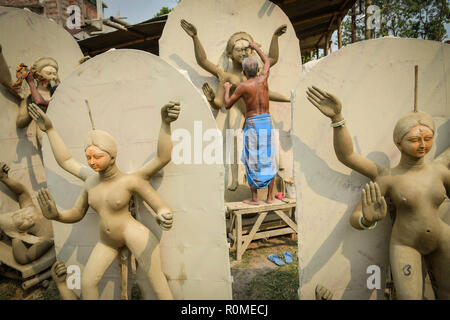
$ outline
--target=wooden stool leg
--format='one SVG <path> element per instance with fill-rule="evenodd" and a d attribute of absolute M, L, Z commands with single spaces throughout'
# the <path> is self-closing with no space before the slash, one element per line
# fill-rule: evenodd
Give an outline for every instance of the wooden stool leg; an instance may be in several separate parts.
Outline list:
<path fill-rule="evenodd" d="M 242 215 L 240 214 L 236 214 L 236 249 L 237 247 L 236 254 L 236 259 L 237 261 L 241 261 L 242 255 Z"/>

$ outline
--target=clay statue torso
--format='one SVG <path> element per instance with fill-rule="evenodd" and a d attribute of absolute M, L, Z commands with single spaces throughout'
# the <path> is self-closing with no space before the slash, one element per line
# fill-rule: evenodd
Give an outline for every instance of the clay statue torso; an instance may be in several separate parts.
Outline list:
<path fill-rule="evenodd" d="M 129 211 L 129 204 L 132 194 L 131 186 L 132 182 L 136 178 L 131 175 L 120 172 L 115 176 L 106 180 L 101 181 L 98 175 L 92 175 L 86 181 L 86 189 L 88 193 L 88 203 L 98 214 L 100 219 L 99 224 L 100 238 L 104 243 L 117 248 L 121 247 L 125 245 L 123 236 L 123 232 L 126 227 L 127 223 L 131 222 L 135 220 Z"/>
<path fill-rule="evenodd" d="M 446 226 L 439 216 L 439 207 L 445 199 L 450 190 L 450 175 L 445 167 L 439 163 L 428 163 L 420 168 L 406 170 L 402 168 L 397 167 L 390 170 L 386 169 L 376 180 L 380 187 L 382 192 L 391 199 L 397 210 L 397 214 L 392 233 L 392 240 L 414 248 L 424 255 L 428 254 L 439 248 L 441 236 L 441 229 Z"/>

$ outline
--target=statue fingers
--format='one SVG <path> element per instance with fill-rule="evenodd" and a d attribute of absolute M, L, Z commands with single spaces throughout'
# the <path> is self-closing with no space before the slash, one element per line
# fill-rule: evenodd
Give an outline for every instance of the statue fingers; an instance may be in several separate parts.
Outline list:
<path fill-rule="evenodd" d="M 368 206 L 367 197 L 367 195 L 365 189 L 362 189 L 362 207 L 364 208 Z"/>
<path fill-rule="evenodd" d="M 370 205 L 373 203 L 371 196 L 370 184 L 369 186 L 368 182 L 365 186 L 365 191 L 367 199 L 367 204 Z"/>
<path fill-rule="evenodd" d="M 384 218 L 386 216 L 387 212 L 387 204 L 385 200 L 384 196 L 382 196 L 380 202 L 380 206 L 383 217 Z"/>
<path fill-rule="evenodd" d="M 317 95 L 313 92 L 311 91 L 307 91 L 307 96 L 314 100 L 318 103 L 320 104 L 322 100 L 322 98 Z"/>
<path fill-rule="evenodd" d="M 381 202 L 381 197 L 382 199 L 381 192 L 379 185 L 375 182 L 374 183 L 374 187 L 376 195 L 376 202 L 380 204 Z"/>
<path fill-rule="evenodd" d="M 311 93 L 317 97 L 321 100 L 322 100 L 326 99 L 326 95 L 318 88 L 314 86 L 311 86 L 313 87 L 308 88 L 310 92 Z"/>
<path fill-rule="evenodd" d="M 320 110 L 321 110 L 321 108 L 320 104 L 316 102 L 316 101 L 309 97 L 306 98 L 316 107 Z"/>
<path fill-rule="evenodd" d="M 376 189 L 374 183 L 371 181 L 370 180 L 369 187 L 370 185 L 370 190 L 371 198 L 372 202 L 378 202 L 377 199 Z"/>

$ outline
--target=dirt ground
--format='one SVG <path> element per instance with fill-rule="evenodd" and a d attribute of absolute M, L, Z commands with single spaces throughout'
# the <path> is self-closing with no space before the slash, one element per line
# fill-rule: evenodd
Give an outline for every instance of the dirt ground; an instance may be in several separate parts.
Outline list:
<path fill-rule="evenodd" d="M 232 287 L 234 300 L 258 300 L 262 299 L 275 300 L 298 299 L 298 265 L 297 252 L 298 248 L 296 239 L 292 239 L 288 236 L 256 241 L 252 242 L 244 254 L 240 262 L 236 261 L 235 251 L 230 251 L 230 257 L 231 273 L 233 277 L 233 285 Z M 293 262 L 282 266 L 278 266 L 266 258 L 271 254 L 278 254 L 280 257 L 286 251 L 290 252 L 293 256 Z"/>

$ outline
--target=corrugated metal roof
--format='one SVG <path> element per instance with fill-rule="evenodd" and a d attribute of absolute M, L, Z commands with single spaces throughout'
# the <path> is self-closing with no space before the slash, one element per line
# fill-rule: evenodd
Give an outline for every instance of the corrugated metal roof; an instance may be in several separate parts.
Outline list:
<path fill-rule="evenodd" d="M 356 0 L 273 0 L 272 2 L 276 4 L 284 11 L 291 21 L 293 25 L 300 42 L 302 53 L 313 50 L 317 47 L 324 48 L 326 39 L 330 39 L 333 32 L 338 28 L 339 20 L 345 16 Z M 161 36 L 164 26 L 167 20 L 167 15 L 163 15 L 132 26 L 127 28 L 129 31 L 121 30 L 99 35 L 78 42 L 85 55 L 95 55 L 113 48 L 128 48 L 145 50 L 155 54 L 159 53 L 158 41 Z"/>

